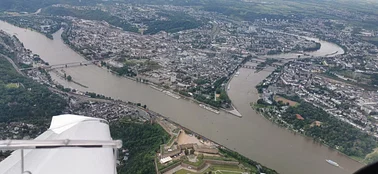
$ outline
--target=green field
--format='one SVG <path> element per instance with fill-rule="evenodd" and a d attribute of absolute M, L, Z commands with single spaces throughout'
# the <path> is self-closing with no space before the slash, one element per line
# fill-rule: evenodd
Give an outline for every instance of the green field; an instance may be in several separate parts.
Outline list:
<path fill-rule="evenodd" d="M 174 140 L 175 140 L 177 136 L 175 135 L 171 137 L 167 144 L 168 145 L 172 145 L 170 144 L 174 145 L 172 144 Z"/>
<path fill-rule="evenodd" d="M 237 166 L 225 166 L 215 165 L 210 167 L 200 174 L 205 174 L 211 171 L 214 174 L 239 174 L 243 172 L 245 172 L 245 170 L 241 169 Z M 198 174 L 200 173 L 196 173 L 183 169 L 180 170 L 175 173 L 178 174 Z"/>
<path fill-rule="evenodd" d="M 221 157 L 213 156 L 204 156 L 204 159 L 211 159 L 215 160 L 230 161 L 238 161 L 236 159 L 232 158 Z"/>
<path fill-rule="evenodd" d="M 188 164 L 195 166 L 197 166 L 197 167 L 203 164 L 204 160 L 203 162 L 203 158 L 199 157 L 198 157 L 196 162 L 191 162 L 187 159 L 182 162 Z"/>
<path fill-rule="evenodd" d="M 357 160 L 366 164 L 370 164 L 378 161 L 378 148 L 375 148 L 374 151 L 369 154 L 366 155 L 364 159 L 360 158 L 356 158 L 358 159 L 352 157 L 350 158 Z"/>
<path fill-rule="evenodd" d="M 19 88 L 19 85 L 16 83 L 8 83 L 8 84 L 4 86 L 8 89 L 16 88 Z"/>
<path fill-rule="evenodd" d="M 192 172 L 191 172 L 184 169 L 182 169 L 174 173 L 177 174 L 197 174 Z"/>

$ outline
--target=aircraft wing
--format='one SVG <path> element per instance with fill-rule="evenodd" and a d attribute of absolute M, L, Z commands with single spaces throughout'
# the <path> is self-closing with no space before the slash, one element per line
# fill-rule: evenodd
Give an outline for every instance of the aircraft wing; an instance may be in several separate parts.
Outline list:
<path fill-rule="evenodd" d="M 116 148 L 120 148 L 121 144 L 115 145 L 117 142 L 112 140 L 108 124 L 105 120 L 96 118 L 72 115 L 53 116 L 50 128 L 34 140 L 30 141 L 5 140 L 0 143 L 0 149 L 20 149 L 14 151 L 11 155 L 0 163 L 0 174 L 19 174 L 23 173 L 40 174 L 115 174 L 115 164 Z"/>

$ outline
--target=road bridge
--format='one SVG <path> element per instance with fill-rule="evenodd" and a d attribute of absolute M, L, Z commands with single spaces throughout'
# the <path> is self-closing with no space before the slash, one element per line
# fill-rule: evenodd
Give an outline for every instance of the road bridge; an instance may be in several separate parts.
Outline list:
<path fill-rule="evenodd" d="M 257 71 L 273 71 L 271 70 L 266 70 L 265 67 L 263 69 L 256 67 L 258 66 L 246 65 L 242 65 L 241 68 L 252 69 L 256 70 Z"/>
<path fill-rule="evenodd" d="M 240 67 L 250 69 L 256 69 L 257 67 L 258 66 L 247 65 L 243 65 Z"/>
<path fill-rule="evenodd" d="M 252 58 L 248 61 L 256 63 L 263 62 L 264 62 L 268 59 L 273 59 L 277 60 L 281 62 L 286 62 L 291 61 L 296 59 L 298 58 L 277 58 L 261 57 L 256 57 Z"/>
<path fill-rule="evenodd" d="M 41 68 L 47 70 L 62 68 L 76 67 L 79 66 L 85 66 L 89 64 L 92 64 L 99 61 L 97 60 L 92 60 L 90 61 L 86 61 L 76 62 L 66 63 L 50 65 L 43 66 L 37 67 L 25 68 L 19 69 L 22 71 L 27 70 L 31 70 Z"/>
<path fill-rule="evenodd" d="M 265 62 L 265 60 L 257 59 L 253 59 L 249 60 L 249 62 L 256 63 L 260 63 Z"/>
<path fill-rule="evenodd" d="M 254 65 L 248 65 L 246 64 L 241 66 L 242 68 L 253 69 L 258 69 L 258 67 Z M 271 65 L 266 65 L 265 67 L 261 67 L 259 68 L 264 68 L 269 66 L 277 68 L 278 67 L 283 66 L 279 64 L 273 64 Z"/>

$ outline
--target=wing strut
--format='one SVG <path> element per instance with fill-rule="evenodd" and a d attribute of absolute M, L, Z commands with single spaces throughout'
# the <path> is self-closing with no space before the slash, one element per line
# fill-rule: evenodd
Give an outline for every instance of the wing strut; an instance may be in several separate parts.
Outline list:
<path fill-rule="evenodd" d="M 24 166 L 24 149 L 44 149 L 65 148 L 112 148 L 114 156 L 114 174 L 116 174 L 116 170 L 118 155 L 118 149 L 122 147 L 122 141 L 120 140 L 103 141 L 93 140 L 72 140 L 67 139 L 63 140 L 4 140 L 0 141 L 0 150 L 21 150 L 21 174 L 31 174 L 31 171 L 25 171 Z"/>

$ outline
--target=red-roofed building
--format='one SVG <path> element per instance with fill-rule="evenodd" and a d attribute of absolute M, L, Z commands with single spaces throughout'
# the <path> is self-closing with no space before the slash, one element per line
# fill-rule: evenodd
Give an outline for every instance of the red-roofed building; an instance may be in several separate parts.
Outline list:
<path fill-rule="evenodd" d="M 304 119 L 301 115 L 297 114 L 296 113 L 296 118 L 299 120 L 304 120 Z"/>

